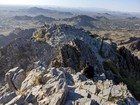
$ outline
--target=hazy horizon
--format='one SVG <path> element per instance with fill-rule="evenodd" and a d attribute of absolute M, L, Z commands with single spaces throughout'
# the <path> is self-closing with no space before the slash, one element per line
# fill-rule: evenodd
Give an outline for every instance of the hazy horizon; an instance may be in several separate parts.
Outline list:
<path fill-rule="evenodd" d="M 57 1 L 51 0 L 11 0 L 13 1 L 9 0 L 5 0 L 0 2 L 0 5 L 16 5 L 21 6 L 19 5 L 25 6 L 23 5 L 30 6 L 49 6 L 70 8 L 92 8 L 90 9 L 95 8 L 100 8 L 109 10 L 113 11 L 128 12 L 140 12 L 140 0 L 132 0 L 134 1 L 130 0 L 103 0 L 105 1 L 101 0 L 96 1 L 92 0 L 75 0 L 77 1 L 73 0 L 70 1 L 66 0 L 60 0 L 62 1 L 58 0 Z"/>

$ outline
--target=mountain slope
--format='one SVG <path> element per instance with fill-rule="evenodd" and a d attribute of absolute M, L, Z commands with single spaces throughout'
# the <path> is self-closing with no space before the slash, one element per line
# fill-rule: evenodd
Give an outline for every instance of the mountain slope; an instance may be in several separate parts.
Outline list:
<path fill-rule="evenodd" d="M 8 36 L 3 36 L 3 34 L 0 38 L 0 47 L 3 47 L 7 45 L 11 42 L 15 40 L 16 38 L 27 37 L 27 38 L 31 37 L 31 36 L 35 30 L 36 29 L 27 29 L 23 30 L 19 28 L 16 28 L 16 29 L 11 32 L 10 32 Z"/>
<path fill-rule="evenodd" d="M 43 13 L 55 13 L 68 15 L 72 15 L 72 13 L 68 12 L 62 12 L 54 10 L 46 9 L 35 7 L 31 7 L 33 8 L 29 8 L 27 11 L 27 12 L 32 14 Z"/>
<path fill-rule="evenodd" d="M 43 105 L 60 105 L 70 103 L 73 105 L 77 103 L 89 103 L 89 105 L 96 104 L 104 105 L 109 104 L 113 104 L 123 105 L 123 103 L 128 104 L 132 103 L 136 104 L 140 103 L 134 98 L 135 95 L 138 100 L 139 98 L 139 83 L 134 83 L 128 80 L 133 79 L 134 82 L 139 80 L 139 65 L 140 61 L 133 56 L 126 48 L 120 48 L 117 52 L 116 46 L 112 43 L 107 40 L 103 40 L 99 38 L 90 36 L 89 32 L 85 31 L 86 30 L 76 28 L 72 26 L 63 24 L 59 25 L 47 25 L 43 26 L 37 30 L 33 33 L 32 37 L 28 38 L 21 38 L 17 39 L 4 48 L 0 49 L 0 67 L 1 81 L 5 82 L 3 79 L 4 75 L 7 83 L 8 83 L 10 91 L 6 92 L 1 88 L 2 91 L 5 95 L 0 98 L 0 103 L 17 104 L 23 104 L 28 103 Z M 93 67 L 95 74 L 93 78 L 96 82 L 87 79 L 87 78 L 80 74 L 81 68 L 82 70 L 88 60 Z M 4 100 L 9 97 L 10 93 L 12 96 L 8 102 Z M 121 82 L 127 83 L 129 89 L 124 85 Z M 131 78 L 127 77 L 126 74 L 127 73 Z M 133 93 L 131 94 L 128 89 Z M 15 96 L 15 90 L 17 94 Z M 132 91 L 131 89 L 135 89 Z"/>
<path fill-rule="evenodd" d="M 71 22 L 73 23 L 74 21 L 74 25 L 76 26 L 80 26 L 83 27 L 81 26 L 86 27 L 97 28 L 93 25 L 93 21 L 98 21 L 98 19 L 93 18 L 86 15 L 78 15 L 78 16 L 70 18 L 63 19 L 64 21 Z"/>

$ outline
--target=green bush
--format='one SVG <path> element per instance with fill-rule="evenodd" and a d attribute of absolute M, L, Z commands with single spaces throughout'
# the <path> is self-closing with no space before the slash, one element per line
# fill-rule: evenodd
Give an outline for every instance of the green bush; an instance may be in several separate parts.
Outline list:
<path fill-rule="evenodd" d="M 35 80 L 33 81 L 35 85 L 39 85 L 43 83 L 42 81 L 42 77 L 40 76 L 35 76 Z"/>
<path fill-rule="evenodd" d="M 140 100 L 140 82 L 135 80 L 134 79 L 129 77 L 129 76 L 128 74 L 128 78 L 123 78 L 123 82 L 126 84 L 127 84 L 128 89 L 129 89 L 136 99 Z"/>
<path fill-rule="evenodd" d="M 105 70 L 106 69 L 109 69 L 115 74 L 118 76 L 120 76 L 119 71 L 116 66 L 111 59 L 106 59 L 108 60 L 104 61 L 103 65 Z"/>

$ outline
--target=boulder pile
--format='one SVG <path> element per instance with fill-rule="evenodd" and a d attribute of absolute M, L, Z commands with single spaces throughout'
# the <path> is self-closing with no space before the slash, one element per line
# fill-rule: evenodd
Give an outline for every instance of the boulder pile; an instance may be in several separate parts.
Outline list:
<path fill-rule="evenodd" d="M 40 66 L 35 69 L 32 70 L 28 73 L 27 74 L 25 79 L 19 82 L 15 82 L 20 78 L 14 78 L 16 79 L 11 78 L 9 81 L 13 81 L 13 85 L 12 87 L 10 82 L 8 82 L 8 83 L 10 91 L 5 95 L 0 98 L 0 102 L 1 104 L 10 105 L 15 105 L 13 104 L 22 105 L 72 105 L 125 105 L 123 104 L 130 105 L 138 105 L 138 101 L 134 98 L 127 88 L 127 86 L 121 83 L 116 85 L 114 84 L 112 80 L 106 80 L 102 81 L 102 80 L 97 81 L 93 81 L 88 79 L 83 75 L 79 72 L 74 74 L 69 71 L 72 71 L 71 68 L 52 68 L 46 69 Z M 16 67 L 8 72 L 6 75 L 9 74 L 9 76 L 13 74 L 12 70 L 13 71 L 17 70 L 18 68 Z M 20 86 L 18 89 L 13 90 L 14 86 Z M 18 70 L 20 71 L 14 74 L 16 75 L 20 74 L 22 70 Z"/>

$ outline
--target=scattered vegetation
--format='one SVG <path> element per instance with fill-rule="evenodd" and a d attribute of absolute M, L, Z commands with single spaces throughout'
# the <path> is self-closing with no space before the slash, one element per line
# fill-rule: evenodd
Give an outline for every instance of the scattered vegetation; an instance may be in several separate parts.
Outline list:
<path fill-rule="evenodd" d="M 109 98 L 108 100 L 114 103 L 118 103 L 117 102 L 122 100 L 123 101 L 124 100 L 124 96 L 123 95 L 119 97 L 112 97 L 110 93 Z"/>
<path fill-rule="evenodd" d="M 46 32 L 45 28 L 44 30 L 40 30 L 34 33 L 33 38 L 34 39 L 41 43 L 45 43 L 46 41 L 45 36 Z"/>
<path fill-rule="evenodd" d="M 118 103 L 120 101 L 125 102 L 123 100 L 126 98 L 124 97 L 126 92 L 126 90 L 122 88 L 121 87 L 122 91 L 122 95 L 118 97 L 112 97 L 110 92 L 109 99 L 108 100 L 114 103 Z M 120 83 L 120 85 L 123 85 L 123 83 Z"/>
<path fill-rule="evenodd" d="M 118 76 L 120 76 L 119 71 L 116 66 L 111 59 L 106 59 L 108 60 L 104 61 L 103 65 L 105 69 L 109 69 L 115 74 Z"/>
<path fill-rule="evenodd" d="M 129 77 L 129 76 L 128 74 L 128 78 L 123 78 L 123 82 L 126 84 L 127 84 L 128 89 L 131 91 L 131 94 L 132 92 L 135 97 L 136 98 L 139 100 L 140 100 L 140 82 L 135 80 L 134 79 Z"/>
<path fill-rule="evenodd" d="M 19 60 L 28 58 L 28 56 L 26 54 L 22 53 L 18 53 L 16 57 L 18 60 L 19 62 Z"/>
<path fill-rule="evenodd" d="M 16 95 L 20 95 L 25 96 L 26 94 L 24 90 L 20 90 L 20 89 L 16 91 Z"/>
<path fill-rule="evenodd" d="M 90 36 L 94 38 L 98 37 L 98 35 L 96 34 L 91 34 Z"/>
<path fill-rule="evenodd" d="M 128 72 L 124 70 L 120 70 L 120 72 L 112 61 L 111 59 L 107 59 L 103 64 L 103 65 L 105 69 L 109 69 L 115 74 L 118 76 L 119 81 L 121 81 L 126 84 L 127 84 L 128 89 L 132 92 L 130 93 L 134 93 L 133 94 L 138 100 L 140 100 L 140 81 L 136 81 L 135 79 L 130 76 L 133 75 Z M 117 99 L 111 98 L 111 100 L 115 101 Z"/>
<path fill-rule="evenodd" d="M 90 36 L 94 38 L 97 37 L 98 37 L 98 35 L 94 33 L 90 32 L 92 31 L 87 31 L 87 32 Z"/>
<path fill-rule="evenodd" d="M 35 80 L 33 81 L 35 85 L 38 85 L 43 84 L 42 77 L 40 76 L 35 76 Z"/>

